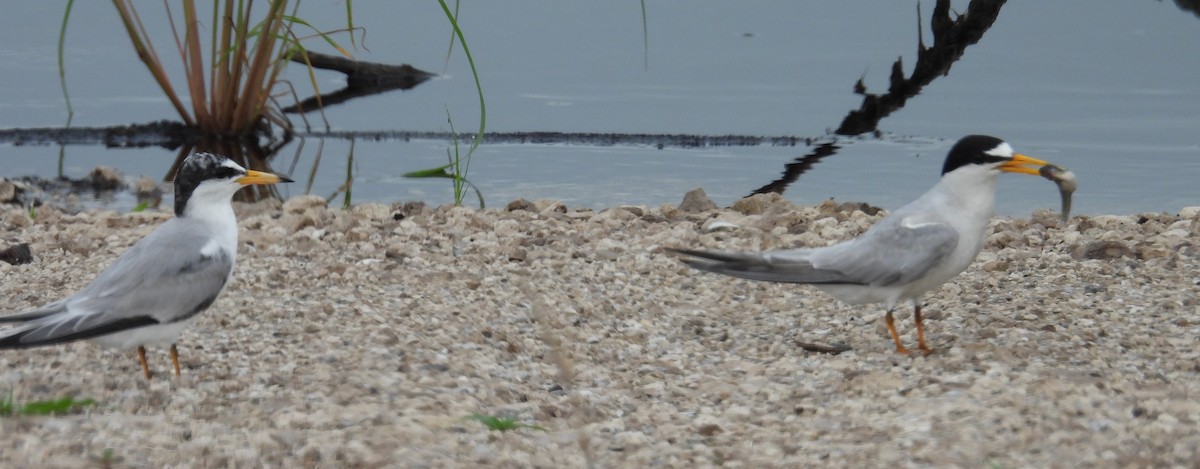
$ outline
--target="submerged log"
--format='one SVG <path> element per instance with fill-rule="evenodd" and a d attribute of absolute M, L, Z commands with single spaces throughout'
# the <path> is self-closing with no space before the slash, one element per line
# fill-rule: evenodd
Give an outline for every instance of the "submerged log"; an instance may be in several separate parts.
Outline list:
<path fill-rule="evenodd" d="M 347 83 L 346 87 L 334 92 L 312 97 L 294 105 L 281 109 L 287 113 L 301 113 L 344 102 L 354 98 L 377 94 L 395 89 L 408 90 L 435 76 L 435 74 L 417 69 L 407 64 L 393 65 L 353 60 L 344 57 L 308 51 L 305 55 L 297 54 L 290 58 L 294 62 L 310 65 L 315 68 L 338 71 L 346 75 Z"/>

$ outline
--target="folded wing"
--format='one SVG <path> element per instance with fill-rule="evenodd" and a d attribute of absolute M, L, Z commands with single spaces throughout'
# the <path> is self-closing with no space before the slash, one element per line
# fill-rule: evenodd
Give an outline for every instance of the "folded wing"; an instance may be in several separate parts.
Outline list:
<path fill-rule="evenodd" d="M 668 249 L 683 256 L 680 261 L 696 269 L 745 279 L 778 282 L 811 284 L 891 286 L 908 283 L 922 276 L 947 258 L 957 246 L 958 234 L 951 226 L 941 223 L 912 224 L 886 219 L 859 238 L 827 247 L 748 253 L 675 249 Z"/>
<path fill-rule="evenodd" d="M 212 304 L 228 279 L 234 260 L 229 253 L 208 247 L 211 237 L 180 219 L 172 219 L 136 244 L 87 286 L 70 297 L 35 310 L 0 318 L 0 322 L 21 322 L 17 328 L 0 333 L 0 348 L 33 347 L 91 338 L 127 329 L 184 320 L 202 311 Z"/>
<path fill-rule="evenodd" d="M 816 284 L 834 284 L 855 283 L 843 274 L 835 270 L 817 268 L 808 260 L 801 256 L 781 257 L 771 257 L 758 253 L 744 253 L 724 251 L 704 251 L 667 248 L 668 250 L 683 256 L 680 260 L 689 266 L 701 270 L 745 279 L 776 282 Z"/>

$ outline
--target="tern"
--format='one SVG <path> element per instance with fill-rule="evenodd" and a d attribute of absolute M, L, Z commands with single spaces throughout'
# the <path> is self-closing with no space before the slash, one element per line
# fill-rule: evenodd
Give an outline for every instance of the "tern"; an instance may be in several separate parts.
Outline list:
<path fill-rule="evenodd" d="M 912 303 L 919 350 L 926 354 L 933 352 L 925 343 L 921 306 L 922 296 L 964 271 L 984 246 L 987 227 L 993 212 L 997 176 L 1003 172 L 1039 175 L 1039 168 L 1050 163 L 1017 153 L 1003 140 L 991 136 L 971 135 L 959 140 L 948 153 L 939 182 L 918 199 L 893 212 L 857 238 L 825 247 L 790 249 L 751 253 L 681 249 L 667 249 L 682 256 L 680 260 L 692 268 L 745 279 L 786 283 L 811 284 L 850 305 L 882 303 L 886 305 L 885 322 L 899 354 L 911 354 L 903 345 L 894 323 L 893 311 L 904 302 Z"/>
<path fill-rule="evenodd" d="M 0 348 L 24 348 L 51 345 L 87 339 L 109 347 L 136 348 L 145 377 L 149 380 L 152 375 L 146 357 L 145 344 L 170 345 L 170 354 L 176 377 L 181 373 L 175 340 L 201 313 L 212 305 L 231 277 L 236 255 L 238 228 L 231 201 L 234 194 L 246 185 L 291 182 L 288 178 L 269 173 L 245 169 L 230 159 L 216 154 L 198 152 L 190 155 L 183 161 L 175 177 L 174 216 L 130 248 L 90 283 L 73 295 L 31 311 L 0 317 L 0 322 L 17 323 L 15 327 L 0 333 Z"/>

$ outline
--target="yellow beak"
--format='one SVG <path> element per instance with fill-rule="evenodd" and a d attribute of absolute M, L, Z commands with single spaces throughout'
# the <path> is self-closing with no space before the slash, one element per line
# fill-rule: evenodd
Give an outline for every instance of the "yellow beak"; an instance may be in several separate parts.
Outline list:
<path fill-rule="evenodd" d="M 293 182 L 291 179 L 270 173 L 252 170 L 247 170 L 245 175 L 235 180 L 242 185 L 267 184 L 272 184 L 284 182 Z"/>
<path fill-rule="evenodd" d="M 1021 154 L 1014 154 L 1011 160 L 1004 163 L 998 168 L 1002 171 L 1035 175 L 1040 175 L 1039 170 L 1041 167 L 1050 163 Z"/>

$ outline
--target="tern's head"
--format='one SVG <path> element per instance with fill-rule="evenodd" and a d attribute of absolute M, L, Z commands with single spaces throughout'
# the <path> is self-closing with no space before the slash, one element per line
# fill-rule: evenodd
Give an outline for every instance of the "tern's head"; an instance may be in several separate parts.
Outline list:
<path fill-rule="evenodd" d="M 997 138 L 983 135 L 969 135 L 959 140 L 951 149 L 945 161 L 942 172 L 943 176 L 956 171 L 976 171 L 982 174 L 990 174 L 995 175 L 1002 171 L 1035 175 L 1039 175 L 1039 168 L 1049 163 L 1016 153 L 1009 144 Z"/>
<path fill-rule="evenodd" d="M 181 217 L 197 210 L 203 210 L 214 205 L 229 204 L 232 197 L 239 189 L 247 185 L 258 184 L 271 184 L 281 182 L 291 182 L 290 179 L 269 173 L 245 169 L 227 157 L 210 153 L 198 152 L 190 155 L 183 161 L 175 176 L 175 215 Z"/>

